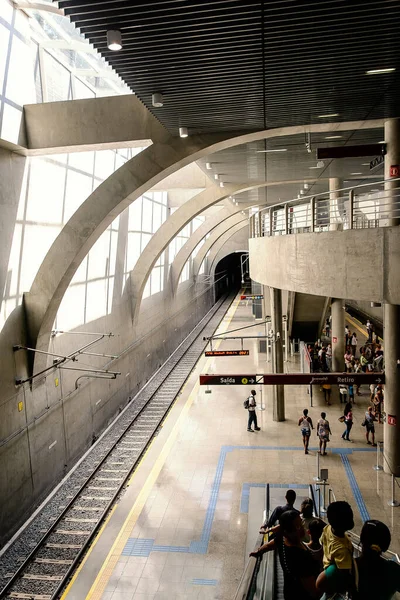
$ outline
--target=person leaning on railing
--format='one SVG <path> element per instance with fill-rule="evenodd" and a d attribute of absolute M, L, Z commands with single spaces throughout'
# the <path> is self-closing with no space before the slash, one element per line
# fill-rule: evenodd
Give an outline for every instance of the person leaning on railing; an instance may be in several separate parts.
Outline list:
<path fill-rule="evenodd" d="M 320 595 L 316 588 L 316 581 L 319 571 L 318 563 L 314 559 L 308 549 L 302 541 L 304 537 L 304 527 L 299 513 L 294 510 L 288 510 L 281 515 L 279 520 L 280 528 L 280 535 L 277 535 L 275 539 L 263 545 L 255 551 L 249 554 L 250 556 L 259 557 L 265 553 L 276 550 L 278 551 L 280 562 L 284 575 L 284 596 L 285 600 L 312 600 L 320 598 Z"/>

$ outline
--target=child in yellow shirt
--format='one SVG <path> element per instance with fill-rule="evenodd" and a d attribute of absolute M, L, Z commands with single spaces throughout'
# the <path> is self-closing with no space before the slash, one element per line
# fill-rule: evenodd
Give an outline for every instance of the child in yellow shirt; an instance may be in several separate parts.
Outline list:
<path fill-rule="evenodd" d="M 354 526 L 353 511 L 348 503 L 344 501 L 332 502 L 328 507 L 327 512 L 328 525 L 324 528 L 320 541 L 322 545 L 324 553 L 323 561 L 324 571 L 318 578 L 317 583 L 317 590 L 327 592 L 327 598 L 332 594 L 348 591 L 353 589 L 353 577 L 352 573 L 353 565 L 353 547 L 350 538 L 345 532 L 351 530 Z"/>

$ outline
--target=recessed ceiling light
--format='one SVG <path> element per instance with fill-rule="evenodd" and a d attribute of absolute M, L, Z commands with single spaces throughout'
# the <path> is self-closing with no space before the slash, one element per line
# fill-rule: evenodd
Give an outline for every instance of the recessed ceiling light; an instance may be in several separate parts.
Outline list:
<path fill-rule="evenodd" d="M 219 175 L 217 173 L 215 174 L 214 175 L 215 180 L 218 180 L 219 179 Z"/>
<path fill-rule="evenodd" d="M 107 30 L 107 46 L 109 50 L 113 51 L 117 51 L 122 49 L 122 35 L 120 30 L 119 30 L 109 29 L 111 30 Z"/>
<path fill-rule="evenodd" d="M 380 143 L 386 143 L 384 139 L 383 141 L 377 142 Z"/>
<path fill-rule="evenodd" d="M 371 189 L 370 192 L 380 192 L 380 190 L 378 189 Z"/>
<path fill-rule="evenodd" d="M 360 172 L 352 172 L 354 173 L 350 173 L 350 175 L 362 175 L 362 173 Z"/>
<path fill-rule="evenodd" d="M 396 68 L 384 68 L 382 69 L 375 69 L 366 71 L 366 73 L 367 75 L 382 74 L 390 73 L 396 71 Z"/>
<path fill-rule="evenodd" d="M 323 167 L 316 166 L 312 166 L 308 168 L 311 169 L 318 169 Z"/>
<path fill-rule="evenodd" d="M 179 127 L 179 134 L 181 138 L 185 138 L 188 137 L 188 128 L 186 127 Z"/>
<path fill-rule="evenodd" d="M 319 115 L 318 118 L 323 118 L 336 117 L 340 115 L 337 113 L 330 113 L 332 114 Z"/>
<path fill-rule="evenodd" d="M 207 162 L 206 161 L 206 165 L 205 165 L 207 170 L 211 170 L 212 168 L 211 163 Z"/>
<path fill-rule="evenodd" d="M 369 163 L 362 163 L 361 166 L 368 166 L 371 164 Z"/>
<path fill-rule="evenodd" d="M 224 184 L 221 180 L 219 184 L 222 189 L 224 186 Z"/>
<path fill-rule="evenodd" d="M 334 135 L 332 136 L 327 136 L 324 138 L 328 140 L 333 139 L 340 139 L 344 137 L 340 135 Z"/>
<path fill-rule="evenodd" d="M 285 152 L 288 150 L 283 148 L 281 149 L 273 149 L 261 150 L 255 151 L 258 153 L 270 153 L 281 152 Z"/>

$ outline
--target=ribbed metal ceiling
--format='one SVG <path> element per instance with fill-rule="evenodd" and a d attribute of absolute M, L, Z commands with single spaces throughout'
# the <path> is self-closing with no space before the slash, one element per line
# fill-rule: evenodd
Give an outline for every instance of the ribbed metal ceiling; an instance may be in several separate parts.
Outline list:
<path fill-rule="evenodd" d="M 116 71 L 146 105 L 172 133 L 177 134 L 178 126 L 187 126 L 191 134 L 205 132 L 249 130 L 321 122 L 320 115 L 339 114 L 328 121 L 349 121 L 399 115 L 396 100 L 399 96 L 400 2 L 396 0 L 381 0 L 353 2 L 346 0 L 325 0 L 319 3 L 308 0 L 166 0 L 162 1 L 86 0 L 61 0 L 58 4 L 86 37 L 112 65 Z M 106 31 L 113 28 L 121 29 L 124 48 L 118 52 L 108 51 L 106 44 Z M 160 91 L 164 97 L 164 107 L 152 108 L 151 95 Z M 366 75 L 366 70 L 398 67 L 395 73 L 380 75 Z"/>

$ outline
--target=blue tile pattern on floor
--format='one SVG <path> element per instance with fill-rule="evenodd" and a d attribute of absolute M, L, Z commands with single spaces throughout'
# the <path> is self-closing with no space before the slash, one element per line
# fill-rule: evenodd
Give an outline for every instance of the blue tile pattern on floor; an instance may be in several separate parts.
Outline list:
<path fill-rule="evenodd" d="M 249 509 L 249 504 L 250 490 L 253 486 L 253 488 L 266 488 L 267 484 L 259 483 L 244 483 L 242 486 L 242 490 L 240 506 L 240 513 L 247 514 Z M 310 485 L 304 484 L 286 484 L 274 483 L 270 484 L 270 488 L 289 489 L 308 489 Z"/>
<path fill-rule="evenodd" d="M 194 579 L 190 582 L 194 585 L 217 586 L 218 581 L 214 579 Z"/>
<path fill-rule="evenodd" d="M 184 546 L 167 546 L 155 545 L 152 539 L 129 538 L 122 553 L 129 556 L 149 556 L 151 551 L 176 552 L 202 554 L 207 553 L 212 526 L 226 459 L 228 453 L 239 450 L 256 450 L 303 451 L 304 447 L 296 446 L 289 447 L 275 446 L 222 446 L 216 469 L 216 473 L 211 490 L 211 494 L 200 539 L 191 541 L 188 547 Z M 375 451 L 373 448 L 331 448 L 331 452 L 340 456 L 362 519 L 367 520 L 369 516 L 360 490 L 348 459 L 348 455 L 356 452 Z M 273 487 L 287 488 L 289 484 L 269 484 Z M 306 484 L 294 484 L 289 487 L 308 488 Z M 246 503 L 242 493 L 241 507 L 246 508 Z M 243 484 L 258 487 L 265 487 L 265 484 Z M 248 496 L 247 494 L 247 510 L 240 512 L 248 512 Z M 317 451 L 316 447 L 309 450 Z"/>
<path fill-rule="evenodd" d="M 122 555 L 127 556 L 135 556 L 148 557 L 153 549 L 154 551 L 154 540 L 152 539 L 133 538 L 129 538 L 123 550 Z"/>
<path fill-rule="evenodd" d="M 341 459 L 345 469 L 352 491 L 354 497 L 361 517 L 363 521 L 369 520 L 370 516 L 367 509 L 365 504 L 354 474 L 347 455 L 341 453 Z"/>

